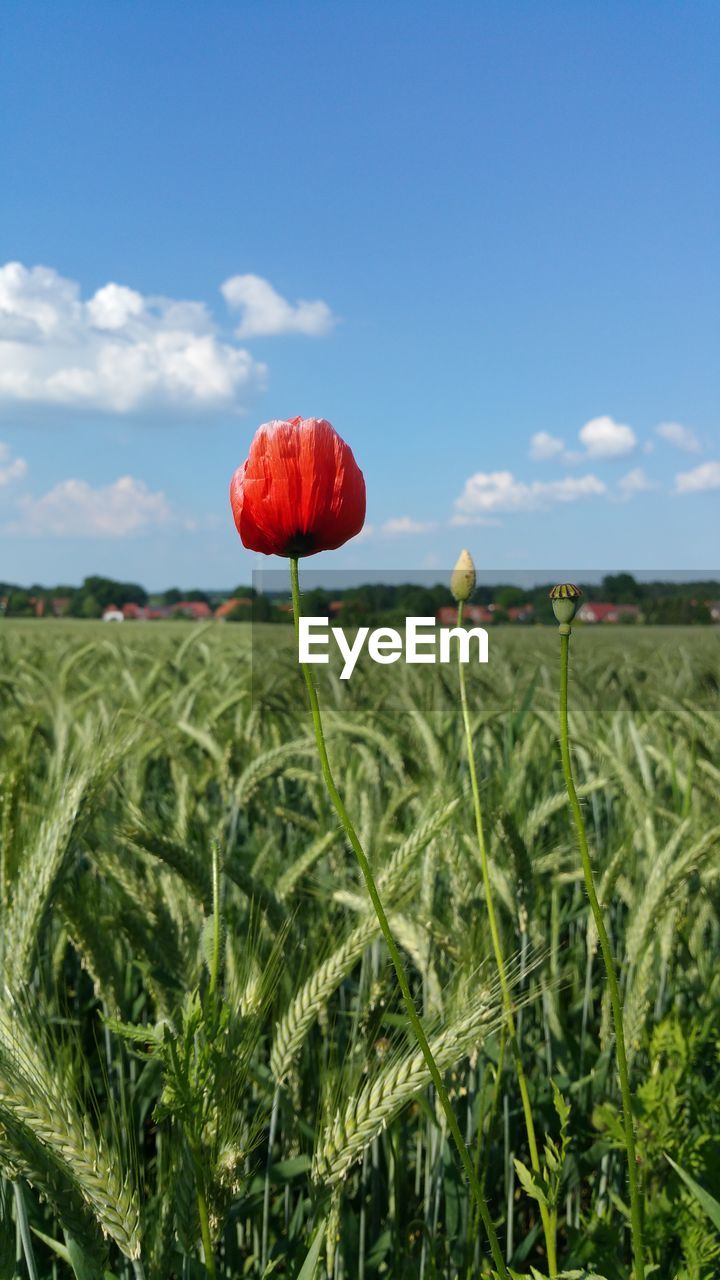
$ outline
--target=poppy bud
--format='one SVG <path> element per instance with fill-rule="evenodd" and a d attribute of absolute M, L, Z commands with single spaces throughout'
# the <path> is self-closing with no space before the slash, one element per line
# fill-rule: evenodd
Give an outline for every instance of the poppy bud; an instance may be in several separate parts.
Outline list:
<path fill-rule="evenodd" d="M 567 583 L 554 586 L 549 593 L 555 617 L 562 629 L 570 626 L 575 616 L 582 592 L 576 585 Z"/>
<path fill-rule="evenodd" d="M 476 584 L 476 573 L 471 554 L 464 548 L 461 552 L 450 579 L 450 589 L 454 598 L 458 603 L 467 601 L 474 592 Z"/>
<path fill-rule="evenodd" d="M 231 507 L 238 532 L 245 547 L 264 554 L 292 557 L 306 556 L 338 548 L 361 531 L 364 523 L 366 498 L 364 478 L 350 449 L 327 420 L 296 418 L 287 421 L 274 420 L 260 426 L 252 441 L 247 460 L 233 475 L 230 490 Z"/>

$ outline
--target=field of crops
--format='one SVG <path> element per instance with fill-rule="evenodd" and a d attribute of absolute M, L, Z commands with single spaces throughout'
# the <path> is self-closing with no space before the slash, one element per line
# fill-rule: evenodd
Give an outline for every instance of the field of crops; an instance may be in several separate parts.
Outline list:
<path fill-rule="evenodd" d="M 351 852 L 323 786 L 290 630 L 187 624 L 4 623 L 0 623 L 0 896 L 3 987 L 0 1011 L 0 1276 L 164 1279 L 203 1276 L 461 1280 L 494 1274 L 487 1241 L 454 1151 Z M 436 1056 L 514 1275 L 549 1274 L 540 1207 L 554 1217 L 560 1271 L 625 1280 L 631 1275 L 627 1171 L 608 997 L 564 787 L 558 741 L 558 637 L 552 628 L 494 630 L 488 667 L 468 669 L 468 693 L 493 890 L 516 1003 L 518 1039 L 544 1167 L 533 1176 L 513 1059 L 508 1049 L 481 877 L 455 668 L 362 665 L 347 683 L 323 672 L 318 681 L 336 781 L 370 858 Z M 720 1175 L 720 634 L 710 629 L 578 628 L 572 637 L 570 721 L 575 771 L 622 991 L 644 1212 L 647 1274 L 659 1280 L 713 1280 L 720 1272 L 719 1211 Z"/>

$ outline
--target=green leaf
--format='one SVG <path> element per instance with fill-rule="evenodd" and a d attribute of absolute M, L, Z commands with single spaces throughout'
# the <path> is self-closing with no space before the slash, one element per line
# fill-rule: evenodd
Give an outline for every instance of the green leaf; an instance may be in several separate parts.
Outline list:
<path fill-rule="evenodd" d="M 78 1244 L 69 1234 L 65 1232 L 67 1259 L 72 1267 L 77 1280 L 101 1280 L 102 1274 L 98 1267 L 89 1261 Z M 60 1250 L 54 1241 L 52 1246 Z"/>
<path fill-rule="evenodd" d="M 389 1230 L 385 1230 L 378 1238 L 373 1245 L 367 1260 L 370 1267 L 377 1268 L 384 1259 L 391 1249 L 393 1244 L 393 1233 Z"/>
<path fill-rule="evenodd" d="M 326 1218 L 324 1218 L 317 1230 L 313 1242 L 303 1265 L 297 1277 L 297 1280 L 314 1280 L 318 1263 L 324 1242 L 326 1229 Z"/>
<path fill-rule="evenodd" d="M 711 1195 L 684 1170 L 668 1155 L 664 1153 L 668 1162 L 684 1182 L 697 1202 L 717 1229 L 720 1230 L 720 1203 Z"/>
<path fill-rule="evenodd" d="M 272 1168 L 275 1176 L 279 1179 L 288 1180 L 308 1172 L 311 1168 L 311 1159 L 306 1155 L 302 1155 L 275 1162 Z"/>
<path fill-rule="evenodd" d="M 70 1263 L 70 1256 L 68 1250 L 65 1245 L 44 1233 L 34 1226 L 31 1226 L 32 1233 L 47 1246 L 52 1251 L 65 1262 Z"/>
<path fill-rule="evenodd" d="M 545 1207 L 547 1207 L 547 1201 L 545 1192 L 536 1180 L 534 1176 L 522 1162 L 515 1159 L 514 1164 L 518 1177 L 523 1188 L 529 1196 Z"/>
<path fill-rule="evenodd" d="M 552 1080 L 553 1099 L 556 1112 L 559 1118 L 561 1124 L 561 1128 L 564 1130 L 569 1120 L 571 1111 L 570 1104 L 566 1102 L 554 1080 Z"/>

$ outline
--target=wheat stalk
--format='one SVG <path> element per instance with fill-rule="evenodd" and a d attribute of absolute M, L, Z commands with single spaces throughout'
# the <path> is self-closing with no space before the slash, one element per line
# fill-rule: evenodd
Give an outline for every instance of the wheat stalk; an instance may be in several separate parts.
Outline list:
<path fill-rule="evenodd" d="M 372 1078 L 367 1081 L 326 1126 L 316 1147 L 313 1163 L 313 1175 L 316 1180 L 332 1185 L 341 1180 L 370 1144 L 411 1099 L 429 1085 L 431 1077 L 420 1049 L 411 1049 L 387 1064 Z M 488 1033 L 497 1027 L 499 1018 L 497 1005 L 487 990 L 479 996 L 472 1006 L 429 1040 L 433 1056 L 443 1073 L 456 1065 L 462 1057 L 480 1047 Z"/>
<path fill-rule="evenodd" d="M 286 1078 L 309 1029 L 335 990 L 359 960 L 367 947 L 380 933 L 376 916 L 367 914 L 346 939 L 315 971 L 299 990 L 277 1025 L 271 1055 L 271 1070 L 276 1081 L 281 1084 Z M 390 900 L 402 888 L 406 888 L 406 879 L 415 857 L 439 832 L 455 811 L 459 802 L 456 797 L 419 825 L 394 853 L 379 880 L 380 891 Z"/>
<path fill-rule="evenodd" d="M 59 1088 L 57 1075 L 52 1075 L 37 1048 L 37 1041 L 16 1010 L 1 1008 L 0 1013 L 0 1118 L 31 1135 L 47 1149 L 68 1172 L 84 1200 L 95 1216 L 104 1234 L 113 1239 L 128 1258 L 138 1257 L 140 1252 L 140 1224 L 139 1203 L 130 1176 L 121 1177 L 117 1165 L 117 1153 L 111 1153 L 98 1137 L 86 1117 L 77 1114 L 70 1096 Z"/>

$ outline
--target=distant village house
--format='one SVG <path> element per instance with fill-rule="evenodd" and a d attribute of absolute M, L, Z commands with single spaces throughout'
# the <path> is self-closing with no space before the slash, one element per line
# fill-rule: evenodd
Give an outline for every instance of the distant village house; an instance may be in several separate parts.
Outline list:
<path fill-rule="evenodd" d="M 233 597 L 219 605 L 215 610 L 214 617 L 221 620 L 225 619 L 234 612 L 237 607 L 250 607 L 253 600 L 249 597 Z"/>
<path fill-rule="evenodd" d="M 121 608 L 114 604 L 107 605 L 102 615 L 102 620 L 108 622 L 121 622 L 127 620 L 157 620 L 170 619 L 176 617 L 187 617 L 193 620 L 207 620 L 213 616 L 211 608 L 207 603 L 200 601 L 180 601 L 172 605 L 155 608 L 141 606 L 131 602 L 123 604 Z"/>
<path fill-rule="evenodd" d="M 619 604 L 592 602 L 588 601 L 582 604 L 577 613 L 577 621 L 591 624 L 602 623 L 634 623 L 639 620 L 640 610 L 637 605 L 627 604 Z"/>
<path fill-rule="evenodd" d="M 495 621 L 494 612 L 491 608 L 483 605 L 466 605 L 463 611 L 463 618 L 464 622 L 482 626 L 487 625 Z M 441 626 L 451 627 L 457 625 L 458 613 L 457 606 L 442 606 L 437 610 L 436 619 Z"/>

